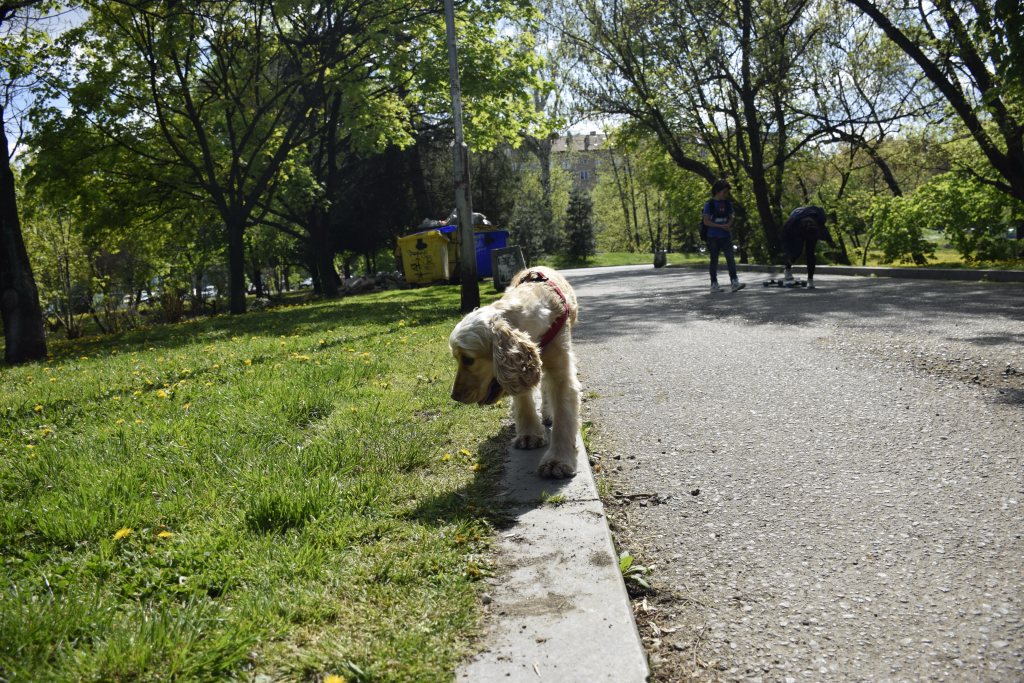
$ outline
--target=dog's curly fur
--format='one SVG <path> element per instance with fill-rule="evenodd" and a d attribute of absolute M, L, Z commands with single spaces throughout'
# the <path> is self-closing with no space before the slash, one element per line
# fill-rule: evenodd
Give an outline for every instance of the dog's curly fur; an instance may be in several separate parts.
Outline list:
<path fill-rule="evenodd" d="M 577 436 L 579 429 L 580 390 L 571 343 L 571 327 L 576 321 L 578 309 L 575 294 L 565 279 L 552 269 L 540 267 L 531 270 L 541 272 L 562 291 L 569 306 L 569 315 L 562 329 L 542 351 L 537 344 L 564 310 L 559 296 L 549 284 L 524 279 L 529 271 L 518 273 L 500 301 L 469 313 L 455 328 L 449 338 L 450 349 L 459 366 L 451 394 L 453 399 L 464 403 L 493 404 L 507 392 L 513 397 L 513 410 L 516 427 L 515 447 L 526 449 L 543 447 L 547 442 L 544 424 L 551 424 L 551 445 L 540 464 L 539 475 L 552 478 L 568 477 L 575 474 Z M 541 409 L 539 414 L 535 394 L 540 384 Z"/>

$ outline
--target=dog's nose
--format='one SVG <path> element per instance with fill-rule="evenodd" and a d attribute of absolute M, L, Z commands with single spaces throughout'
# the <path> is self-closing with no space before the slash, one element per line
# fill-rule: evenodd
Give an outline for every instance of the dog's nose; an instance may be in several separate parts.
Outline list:
<path fill-rule="evenodd" d="M 454 401 L 458 402 L 462 402 L 462 392 L 457 389 L 453 389 L 451 393 L 451 397 Z"/>

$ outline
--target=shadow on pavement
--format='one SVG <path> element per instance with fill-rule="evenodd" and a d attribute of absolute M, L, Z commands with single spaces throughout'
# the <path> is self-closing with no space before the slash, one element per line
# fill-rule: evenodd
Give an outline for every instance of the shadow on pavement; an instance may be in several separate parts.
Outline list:
<path fill-rule="evenodd" d="M 737 293 L 710 294 L 708 275 L 703 271 L 639 269 L 578 270 L 563 272 L 576 291 L 580 304 L 580 323 L 573 333 L 579 343 L 598 342 L 625 334 L 635 334 L 647 326 L 685 323 L 703 319 L 743 318 L 749 323 L 795 325 L 829 322 L 852 328 L 885 326 L 887 318 L 898 321 L 902 330 L 918 321 L 924 326 L 940 322 L 956 325 L 970 325 L 972 320 L 990 319 L 994 316 L 1024 323 L 1024 290 L 1017 284 L 893 280 L 884 278 L 830 277 L 821 280 L 817 289 L 764 287 L 761 279 L 740 274 L 747 287 Z M 1024 341 L 1024 334 L 1006 334 L 975 336 L 975 343 L 994 344 Z"/>

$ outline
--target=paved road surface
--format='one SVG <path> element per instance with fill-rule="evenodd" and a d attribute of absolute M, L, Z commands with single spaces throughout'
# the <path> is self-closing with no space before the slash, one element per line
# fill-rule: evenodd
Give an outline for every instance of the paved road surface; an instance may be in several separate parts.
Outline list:
<path fill-rule="evenodd" d="M 1022 475 L 1024 399 L 1024 286 L 821 277 L 817 291 L 765 289 L 748 273 L 746 291 L 710 295 L 706 273 L 684 270 L 623 267 L 564 272 L 579 296 L 581 314 L 574 336 L 592 429 L 594 459 L 619 493 L 660 493 L 662 504 L 606 504 L 620 545 L 656 568 L 650 578 L 656 590 L 636 616 L 656 670 L 653 680 L 846 681 L 1024 681 Z"/>

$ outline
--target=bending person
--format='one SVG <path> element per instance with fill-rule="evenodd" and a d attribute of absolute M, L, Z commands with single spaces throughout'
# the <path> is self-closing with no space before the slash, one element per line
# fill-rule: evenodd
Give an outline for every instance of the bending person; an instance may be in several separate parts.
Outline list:
<path fill-rule="evenodd" d="M 817 206 L 804 206 L 792 211 L 781 232 L 782 242 L 787 262 L 785 267 L 784 281 L 793 281 L 792 268 L 793 264 L 799 257 L 802 250 L 806 254 L 807 276 L 807 288 L 814 288 L 814 273 L 816 262 L 816 245 L 820 238 L 835 246 L 832 238 L 825 224 L 826 216 L 824 209 Z"/>

